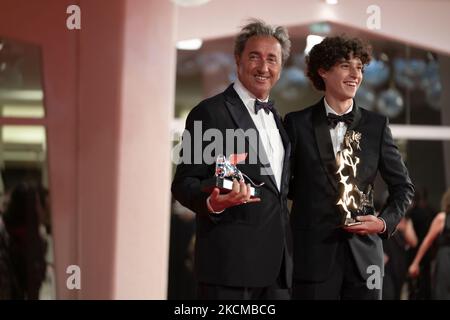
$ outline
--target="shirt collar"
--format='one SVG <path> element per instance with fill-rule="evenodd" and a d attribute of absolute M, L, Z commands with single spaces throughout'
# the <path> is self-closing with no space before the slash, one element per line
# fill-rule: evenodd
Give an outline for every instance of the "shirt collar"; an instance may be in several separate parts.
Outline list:
<path fill-rule="evenodd" d="M 237 78 L 234 83 L 233 87 L 242 101 L 249 111 L 255 114 L 255 110 L 254 106 L 256 98 L 251 92 L 247 90 L 244 86 L 239 80 L 238 78 Z M 264 100 L 258 100 L 263 102 L 267 102 L 269 100 L 269 96 Z"/>
<path fill-rule="evenodd" d="M 329 104 L 327 102 L 325 98 L 324 97 L 324 102 L 326 114 L 331 113 L 337 115 L 339 115 L 335 110 L 331 108 Z M 345 113 L 344 114 L 350 113 L 352 111 L 353 107 L 353 101 L 352 99 L 352 103 Z"/>

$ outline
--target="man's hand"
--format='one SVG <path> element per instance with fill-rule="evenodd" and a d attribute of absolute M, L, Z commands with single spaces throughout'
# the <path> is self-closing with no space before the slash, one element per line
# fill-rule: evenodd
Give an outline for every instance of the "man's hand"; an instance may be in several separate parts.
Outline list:
<path fill-rule="evenodd" d="M 220 190 L 218 188 L 214 188 L 210 196 L 209 204 L 214 211 L 218 212 L 230 207 L 247 203 L 256 202 L 262 201 L 260 198 L 251 198 L 250 184 L 246 185 L 243 179 L 239 182 L 235 179 L 233 179 L 232 191 L 226 194 L 220 194 Z"/>
<path fill-rule="evenodd" d="M 357 216 L 356 219 L 361 222 L 361 224 L 345 227 L 344 228 L 345 231 L 355 233 L 360 235 L 375 234 L 382 232 L 384 228 L 384 224 L 382 220 L 372 215 L 367 215 L 363 216 Z"/>
<path fill-rule="evenodd" d="M 413 278 L 417 277 L 419 275 L 420 271 L 419 265 L 415 263 L 412 263 L 409 268 L 408 271 L 409 276 Z"/>

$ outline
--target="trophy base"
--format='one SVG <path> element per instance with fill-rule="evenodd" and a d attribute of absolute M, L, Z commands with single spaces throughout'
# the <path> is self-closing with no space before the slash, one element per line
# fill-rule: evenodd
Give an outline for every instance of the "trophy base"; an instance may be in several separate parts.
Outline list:
<path fill-rule="evenodd" d="M 345 220 L 342 224 L 341 227 L 348 227 L 362 224 L 362 222 L 360 221 L 355 220 L 357 219 L 351 218 L 345 218 Z"/>
<path fill-rule="evenodd" d="M 216 177 L 212 177 L 212 178 L 204 180 L 201 183 L 201 188 L 202 192 L 211 193 L 213 189 L 217 187 L 218 188 L 220 189 L 220 193 L 224 194 L 229 192 L 233 189 L 232 188 L 233 181 L 229 179 Z M 261 194 L 261 190 L 257 188 L 250 186 L 251 197 L 259 197 Z"/>

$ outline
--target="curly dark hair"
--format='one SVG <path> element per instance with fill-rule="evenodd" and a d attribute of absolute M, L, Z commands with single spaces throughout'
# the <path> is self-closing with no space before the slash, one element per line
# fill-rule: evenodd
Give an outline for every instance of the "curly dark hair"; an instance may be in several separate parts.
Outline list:
<path fill-rule="evenodd" d="M 320 43 L 314 46 L 306 58 L 307 71 L 307 75 L 316 89 L 323 91 L 325 90 L 325 84 L 318 72 L 319 69 L 330 70 L 338 61 L 350 59 L 350 56 L 360 58 L 363 66 L 370 64 L 372 47 L 358 38 L 350 38 L 342 34 L 341 36 L 327 37 Z"/>

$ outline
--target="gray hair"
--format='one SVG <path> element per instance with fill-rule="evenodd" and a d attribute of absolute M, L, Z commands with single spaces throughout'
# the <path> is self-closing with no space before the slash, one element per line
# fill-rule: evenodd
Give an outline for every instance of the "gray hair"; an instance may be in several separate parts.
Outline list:
<path fill-rule="evenodd" d="M 243 26 L 240 32 L 237 36 L 235 40 L 234 54 L 240 57 L 245 47 L 246 43 L 248 39 L 254 36 L 270 36 L 275 38 L 279 42 L 281 46 L 282 56 L 282 65 L 286 62 L 290 54 L 291 42 L 289 38 L 288 32 L 286 28 L 281 26 L 272 26 L 265 23 L 264 21 L 256 19 L 251 19 L 247 25 Z"/>

